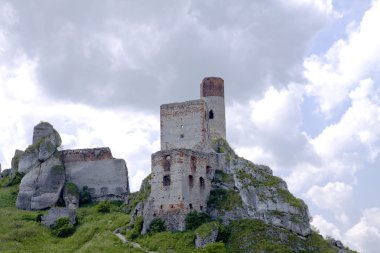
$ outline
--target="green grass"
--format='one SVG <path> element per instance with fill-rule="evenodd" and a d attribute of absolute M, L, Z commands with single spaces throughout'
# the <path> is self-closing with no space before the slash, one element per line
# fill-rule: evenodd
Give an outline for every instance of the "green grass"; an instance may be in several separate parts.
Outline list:
<path fill-rule="evenodd" d="M 78 225 L 74 234 L 66 238 L 59 238 L 53 235 L 49 229 L 35 221 L 37 216 L 42 212 L 20 210 L 15 208 L 15 202 L 17 195 L 18 186 L 11 186 L 13 187 L 0 188 L 0 252 L 92 252 L 144 252 L 133 248 L 129 245 L 123 244 L 116 236 L 112 234 L 112 231 L 119 227 L 125 226 L 129 221 L 129 216 L 124 213 L 116 211 L 112 211 L 106 214 L 98 213 L 94 205 L 77 209 L 77 215 Z"/>
<path fill-rule="evenodd" d="M 188 253 L 197 252 L 194 247 L 194 243 L 195 237 L 194 231 L 188 231 L 186 232 L 179 232 L 175 233 L 169 232 L 164 232 L 158 233 L 151 235 L 146 235 L 141 237 L 136 240 L 139 243 L 144 247 L 152 251 L 165 252 L 175 252 Z"/>

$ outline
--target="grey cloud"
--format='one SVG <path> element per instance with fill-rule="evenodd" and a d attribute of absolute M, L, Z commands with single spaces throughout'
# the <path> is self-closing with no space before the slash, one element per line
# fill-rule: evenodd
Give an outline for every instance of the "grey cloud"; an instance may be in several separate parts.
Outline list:
<path fill-rule="evenodd" d="M 59 99 L 85 103 L 97 106 L 117 106 L 124 105 L 155 109 L 161 103 L 198 97 L 197 87 L 204 76 L 222 76 L 226 82 L 226 92 L 231 100 L 243 101 L 261 95 L 268 85 L 281 86 L 291 81 L 300 81 L 302 77 L 302 58 L 310 40 L 327 19 L 324 15 L 305 5 L 296 7 L 282 1 L 250 1 L 167 1 L 163 2 L 135 1 L 9 1 L 15 11 L 18 21 L 10 30 L 15 36 L 14 44 L 24 50 L 30 57 L 38 60 L 37 75 L 38 80 L 48 94 Z M 121 51 L 113 52 L 119 46 Z"/>

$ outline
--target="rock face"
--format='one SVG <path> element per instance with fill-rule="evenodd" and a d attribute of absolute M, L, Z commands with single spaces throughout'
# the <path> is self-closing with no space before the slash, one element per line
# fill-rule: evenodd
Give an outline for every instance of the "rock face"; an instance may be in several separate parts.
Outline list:
<path fill-rule="evenodd" d="M 35 144 L 41 139 L 46 137 L 57 147 L 61 145 L 61 140 L 60 136 L 50 123 L 46 122 L 40 122 L 39 124 L 34 127 L 33 136 L 33 144 Z"/>
<path fill-rule="evenodd" d="M 195 244 L 196 248 L 204 248 L 207 244 L 212 243 L 216 241 L 219 233 L 218 223 L 217 222 L 213 222 L 211 223 L 202 225 L 202 226 L 197 229 L 195 233 L 196 235 Z"/>
<path fill-rule="evenodd" d="M 67 208 L 51 208 L 46 215 L 42 216 L 41 219 L 41 223 L 46 226 L 49 227 L 50 227 L 55 224 L 58 219 L 66 217 L 69 218 L 69 221 L 71 225 L 74 225 L 76 222 L 76 214 L 75 210 Z"/>
<path fill-rule="evenodd" d="M 281 227 L 303 236 L 309 235 L 311 231 L 309 221 L 310 219 L 308 209 L 305 203 L 300 199 L 295 198 L 288 190 L 285 182 L 281 178 L 275 177 L 269 167 L 254 164 L 251 162 L 237 156 L 225 141 L 221 140 L 217 145 L 216 150 L 221 149 L 225 150 L 226 158 L 226 166 L 222 167 L 216 171 L 212 184 L 213 189 L 210 194 L 208 205 L 208 212 L 214 218 L 221 218 L 226 223 L 232 220 L 251 218 L 262 220 L 266 223 Z"/>
<path fill-rule="evenodd" d="M 36 210 L 43 209 L 54 206 L 58 200 L 65 182 L 65 172 L 62 161 L 59 156 L 55 155 L 50 158 L 33 169 L 23 177 L 20 186 L 20 188 L 16 203 L 16 207 L 22 209 L 31 210 L 29 209 Z"/>
<path fill-rule="evenodd" d="M 66 207 L 70 208 L 71 209 L 75 209 L 79 207 L 79 190 L 77 186 L 73 183 L 71 182 L 69 182 L 65 184 L 63 193 L 63 197 Z"/>

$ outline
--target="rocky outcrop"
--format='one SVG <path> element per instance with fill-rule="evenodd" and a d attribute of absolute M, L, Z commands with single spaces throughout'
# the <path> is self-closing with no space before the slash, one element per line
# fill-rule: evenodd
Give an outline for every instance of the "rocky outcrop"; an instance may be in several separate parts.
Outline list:
<path fill-rule="evenodd" d="M 60 136 L 50 123 L 42 122 L 34 127 L 33 138 L 33 143 L 24 152 L 16 150 L 15 156 L 12 160 L 12 168 L 25 175 L 21 182 L 16 204 L 17 208 L 30 210 L 31 209 L 35 210 L 44 209 L 55 206 L 60 197 L 62 196 L 67 207 L 71 209 L 76 209 L 79 205 L 79 190 L 87 186 L 94 200 L 103 199 L 112 199 L 123 200 L 129 192 L 128 173 L 125 161 L 121 159 L 114 159 L 109 148 L 82 149 L 58 151 L 57 149 L 61 144 L 61 140 Z M 66 182 L 65 191 L 62 190 Z"/>
<path fill-rule="evenodd" d="M 198 228 L 195 232 L 196 237 L 195 242 L 196 249 L 197 248 L 204 248 L 207 244 L 212 243 L 216 241 L 219 233 L 219 226 L 220 226 L 218 222 L 210 222 L 212 223 L 208 223 L 204 224 Z"/>
<path fill-rule="evenodd" d="M 274 176 L 270 168 L 266 166 L 256 165 L 251 162 L 237 156 L 224 140 L 220 140 L 216 145 L 215 149 L 219 151 L 224 151 L 226 158 L 225 166 L 220 167 L 216 172 L 212 184 L 213 190 L 211 191 L 208 206 L 208 212 L 214 218 L 220 218 L 226 223 L 239 219 L 258 219 L 270 224 L 281 227 L 303 236 L 309 235 L 311 231 L 309 220 L 310 218 L 307 205 L 300 199 L 295 198 L 288 190 L 286 184 L 281 178 Z"/>
<path fill-rule="evenodd" d="M 69 218 L 69 222 L 71 225 L 75 225 L 76 221 L 76 214 L 75 210 L 68 208 L 60 208 L 54 207 L 56 208 L 51 208 L 45 216 L 44 214 L 41 218 L 41 223 L 46 226 L 49 227 L 53 226 L 56 222 L 58 219 L 66 217 Z"/>
<path fill-rule="evenodd" d="M 38 210 L 48 208 L 54 206 L 58 200 L 65 182 L 65 173 L 62 161 L 58 155 L 53 155 L 53 156 L 33 169 L 22 178 L 20 188 L 16 203 L 17 208 L 29 210 Z"/>

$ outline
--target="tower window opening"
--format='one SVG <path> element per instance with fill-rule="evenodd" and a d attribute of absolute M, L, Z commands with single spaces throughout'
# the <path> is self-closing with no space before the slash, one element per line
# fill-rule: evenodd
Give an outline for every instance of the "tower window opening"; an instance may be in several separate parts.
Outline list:
<path fill-rule="evenodd" d="M 209 119 L 214 119 L 214 114 L 213 110 L 210 110 L 209 113 Z"/>
<path fill-rule="evenodd" d="M 163 186 L 169 186 L 171 183 L 170 177 L 171 176 L 167 175 L 163 177 Z"/>
<path fill-rule="evenodd" d="M 205 182 L 203 177 L 200 177 L 200 188 L 202 191 L 205 187 Z"/>
<path fill-rule="evenodd" d="M 170 155 L 167 155 L 164 159 L 164 171 L 170 171 L 171 163 L 171 159 Z"/>
<path fill-rule="evenodd" d="M 211 166 L 206 166 L 206 173 L 207 175 L 211 174 Z"/>
<path fill-rule="evenodd" d="M 191 172 L 194 173 L 196 172 L 196 157 L 192 156 L 191 157 L 191 163 L 190 164 Z"/>
<path fill-rule="evenodd" d="M 189 175 L 188 178 L 189 182 L 189 186 L 191 189 L 194 185 L 194 179 L 192 175 Z"/>
<path fill-rule="evenodd" d="M 203 210 L 203 206 L 200 206 L 200 210 L 202 211 Z"/>
<path fill-rule="evenodd" d="M 190 202 L 189 207 L 191 211 L 193 208 L 192 204 Z"/>

